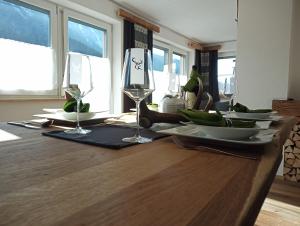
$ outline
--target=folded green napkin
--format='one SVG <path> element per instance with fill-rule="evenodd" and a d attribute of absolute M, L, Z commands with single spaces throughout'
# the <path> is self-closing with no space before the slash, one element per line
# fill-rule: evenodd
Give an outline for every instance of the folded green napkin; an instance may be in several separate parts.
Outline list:
<path fill-rule="evenodd" d="M 235 120 L 226 119 L 219 113 L 210 113 L 197 110 L 187 109 L 183 109 L 185 110 L 179 110 L 179 113 L 188 120 L 193 122 L 196 124 L 210 126 L 227 127 L 248 128 L 253 128 L 255 125 L 255 121 L 249 120 L 248 121 L 240 120 L 235 119 Z"/>
<path fill-rule="evenodd" d="M 70 98 L 72 99 L 66 101 L 63 107 L 64 111 L 67 112 L 77 112 L 77 102 L 74 98 Z M 83 104 L 82 100 L 81 102 L 80 100 L 80 112 L 83 113 L 89 112 L 90 104 L 88 103 Z"/>
<path fill-rule="evenodd" d="M 250 113 L 267 113 L 272 112 L 272 109 L 257 109 L 251 110 L 246 106 L 239 103 L 236 103 L 232 108 L 235 112 Z"/>

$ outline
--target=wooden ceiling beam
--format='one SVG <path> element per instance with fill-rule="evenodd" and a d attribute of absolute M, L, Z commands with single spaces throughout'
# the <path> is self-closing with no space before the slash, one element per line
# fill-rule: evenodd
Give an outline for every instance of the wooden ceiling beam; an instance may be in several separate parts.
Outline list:
<path fill-rule="evenodd" d="M 117 15 L 124 18 L 125 19 L 131 22 L 142 26 L 146 28 L 155 32 L 160 33 L 160 27 L 143 19 L 132 14 L 122 9 L 120 9 L 117 11 Z"/>
<path fill-rule="evenodd" d="M 207 50 L 208 51 L 213 50 L 217 50 L 221 49 L 222 46 L 220 45 L 213 45 L 209 46 L 203 46 L 203 50 Z"/>
<path fill-rule="evenodd" d="M 188 47 L 194 49 L 203 50 L 203 46 L 199 43 L 193 41 L 189 41 L 188 43 Z"/>

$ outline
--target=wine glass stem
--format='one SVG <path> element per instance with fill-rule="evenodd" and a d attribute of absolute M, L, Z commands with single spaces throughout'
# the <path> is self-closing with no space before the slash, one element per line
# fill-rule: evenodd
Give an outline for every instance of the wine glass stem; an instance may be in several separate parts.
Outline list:
<path fill-rule="evenodd" d="M 77 123 L 76 128 L 79 129 L 80 127 L 79 123 L 79 119 L 80 105 L 80 98 L 78 98 L 77 101 L 77 115 L 76 113 Z"/>
<path fill-rule="evenodd" d="M 140 109 L 140 101 L 136 101 L 136 119 L 137 123 L 136 128 L 136 137 L 139 137 L 140 135 L 140 128 L 139 123 Z"/>
<path fill-rule="evenodd" d="M 229 101 L 229 112 L 230 114 L 232 110 L 233 98 L 232 96 Z"/>

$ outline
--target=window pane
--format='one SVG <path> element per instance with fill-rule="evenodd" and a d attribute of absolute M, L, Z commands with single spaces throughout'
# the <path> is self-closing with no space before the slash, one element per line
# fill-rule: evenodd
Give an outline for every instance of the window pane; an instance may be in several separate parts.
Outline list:
<path fill-rule="evenodd" d="M 57 80 L 54 76 L 53 51 L 51 47 L 50 28 L 50 11 L 45 10 L 34 6 L 17 1 L 6 1 L 0 0 L 0 60 L 1 64 L 0 71 L 0 93 L 7 95 L 38 95 L 45 94 L 50 95 L 55 94 L 57 86 Z"/>
<path fill-rule="evenodd" d="M 166 50 L 162 48 L 154 47 L 153 50 L 153 64 L 154 74 L 155 86 L 155 90 L 152 95 L 152 102 L 158 104 L 159 104 L 162 99 L 168 92 L 169 81 L 168 64 L 168 50 Z"/>
<path fill-rule="evenodd" d="M 17 1 L 11 0 L 8 1 L 0 0 L 0 38 L 14 40 L 49 47 L 50 45 L 50 17 L 49 11 Z"/>
<path fill-rule="evenodd" d="M 181 56 L 177 54 L 173 53 L 172 68 L 172 72 L 176 74 L 180 74 L 181 72 L 180 67 L 181 69 L 181 61 L 183 64 L 182 60 L 182 56 Z"/>
<path fill-rule="evenodd" d="M 100 27 L 97 27 L 89 23 L 89 21 L 83 21 L 69 17 L 67 22 L 68 24 L 68 39 L 69 47 L 68 51 L 80 53 L 90 55 L 91 66 L 92 70 L 94 88 L 87 96 L 83 98 L 83 102 L 90 103 L 90 110 L 95 112 L 100 111 L 110 111 L 111 91 L 111 81 L 110 62 L 106 55 L 106 30 Z"/>
<path fill-rule="evenodd" d="M 180 86 L 184 86 L 186 84 L 187 80 L 187 75 L 185 69 L 184 62 L 185 64 L 185 56 L 180 54 L 174 53 L 173 52 L 172 69 L 173 74 L 180 76 L 178 77 Z M 176 88 L 177 90 L 177 87 Z"/>
<path fill-rule="evenodd" d="M 234 93 L 235 81 L 234 76 L 235 62 L 235 58 L 227 58 L 225 59 L 219 59 L 218 62 L 218 79 L 219 89 L 220 93 L 227 94 L 232 94 Z"/>
<path fill-rule="evenodd" d="M 104 57 L 104 36 L 105 34 L 103 30 L 99 28 L 94 26 L 72 18 L 69 18 L 68 23 L 68 33 L 69 51 L 76 52 L 89 55 L 100 57 Z"/>
<path fill-rule="evenodd" d="M 158 71 L 164 72 L 162 71 L 167 70 L 167 55 L 168 55 L 167 51 L 162 49 L 156 48 L 154 46 L 153 51 L 153 70 Z"/>

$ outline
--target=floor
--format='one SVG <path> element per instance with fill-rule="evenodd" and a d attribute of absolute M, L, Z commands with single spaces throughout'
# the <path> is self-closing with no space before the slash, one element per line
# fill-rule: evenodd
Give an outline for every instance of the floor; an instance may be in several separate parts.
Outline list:
<path fill-rule="evenodd" d="M 300 226 L 300 183 L 293 183 L 285 181 L 280 177 L 277 177 L 274 182 L 267 197 L 265 201 L 255 224 L 255 226 Z"/>

